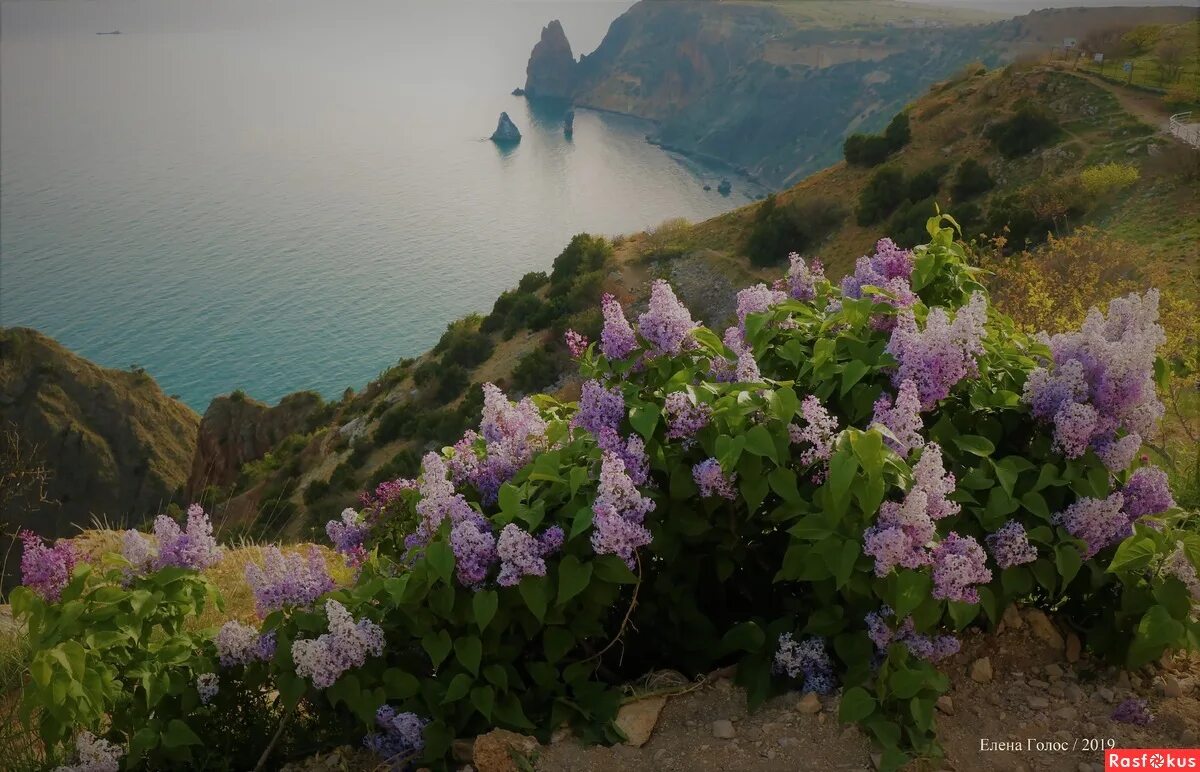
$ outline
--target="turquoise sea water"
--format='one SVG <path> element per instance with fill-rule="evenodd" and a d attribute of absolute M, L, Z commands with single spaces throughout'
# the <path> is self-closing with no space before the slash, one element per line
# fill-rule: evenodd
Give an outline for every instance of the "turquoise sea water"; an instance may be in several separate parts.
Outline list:
<path fill-rule="evenodd" d="M 144 366 L 167 390 L 201 411 L 212 396 L 238 388 L 268 402 L 296 389 L 315 388 L 328 396 L 362 385 L 397 359 L 427 350 L 452 318 L 489 309 L 497 294 L 529 270 L 545 269 L 575 232 L 627 233 L 675 216 L 702 219 L 746 202 L 751 191 L 740 182 L 729 199 L 701 189 L 722 175 L 671 156 L 644 142 L 646 123 L 580 110 L 573 140 L 563 139 L 559 114 L 536 112 L 509 91 L 523 82 L 527 55 L 546 21 L 560 17 L 576 51 L 591 51 L 628 2 L 447 2 L 392 0 L 34 0 L 0 5 L 0 324 L 36 327 L 88 358 L 112 367 Z M 502 109 L 508 111 L 525 136 L 511 152 L 486 142 Z"/>

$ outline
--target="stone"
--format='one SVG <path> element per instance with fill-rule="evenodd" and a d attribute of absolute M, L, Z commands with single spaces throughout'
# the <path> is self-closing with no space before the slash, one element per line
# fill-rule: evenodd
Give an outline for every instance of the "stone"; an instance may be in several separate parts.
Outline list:
<path fill-rule="evenodd" d="M 954 715 L 954 705 L 952 699 L 949 695 L 941 695 L 936 702 L 936 708 L 941 712 L 947 715 Z"/>
<path fill-rule="evenodd" d="M 474 756 L 474 746 L 475 740 L 472 738 L 460 738 L 454 740 L 451 748 L 452 756 L 455 761 L 464 764 L 472 761 Z"/>
<path fill-rule="evenodd" d="M 1074 703 L 1082 701 L 1084 697 L 1083 691 L 1077 684 L 1068 684 L 1064 692 L 1066 698 Z"/>
<path fill-rule="evenodd" d="M 496 729 L 475 739 L 472 762 L 479 772 L 519 772 L 519 768 L 513 759 L 513 755 L 528 757 L 532 756 L 540 745 L 535 738 L 502 729 Z"/>
<path fill-rule="evenodd" d="M 1045 709 L 1049 707 L 1049 700 L 1043 696 L 1033 695 L 1028 698 L 1028 703 L 1031 708 L 1037 710 Z"/>
<path fill-rule="evenodd" d="M 777 743 L 784 748 L 789 748 L 798 746 L 800 742 L 797 738 L 790 736 L 779 737 Z"/>
<path fill-rule="evenodd" d="M 550 740 L 550 744 L 559 744 L 571 738 L 574 734 L 569 725 L 564 725 L 555 729 L 552 733 Z"/>
<path fill-rule="evenodd" d="M 1115 700 L 1115 692 L 1112 688 L 1106 687 L 1099 687 L 1096 693 L 1100 698 L 1106 702 L 1111 703 Z"/>
<path fill-rule="evenodd" d="M 1002 617 L 1002 622 L 1006 627 L 1014 630 L 1018 630 L 1024 628 L 1024 623 L 1021 617 L 1018 609 L 1015 604 L 1010 604 L 1004 611 Z"/>
<path fill-rule="evenodd" d="M 1131 683 L 1130 674 L 1126 671 L 1122 670 L 1118 675 L 1116 683 L 1117 688 L 1127 689 L 1131 688 Z"/>
<path fill-rule="evenodd" d="M 803 697 L 797 705 L 798 712 L 807 715 L 813 715 L 819 713 L 822 708 L 821 702 L 815 692 L 809 692 Z"/>
<path fill-rule="evenodd" d="M 1173 674 L 1165 673 L 1160 683 L 1163 695 L 1168 698 L 1175 698 L 1182 697 L 1184 692 L 1179 681 Z"/>
<path fill-rule="evenodd" d="M 721 719 L 712 722 L 712 737 L 720 739 L 733 739 L 736 735 L 735 729 L 731 721 L 725 719 Z"/>
<path fill-rule="evenodd" d="M 499 144 L 511 144 L 518 143 L 521 138 L 521 134 L 506 112 L 502 112 L 499 117 L 497 127 L 491 136 L 491 140 Z"/>
<path fill-rule="evenodd" d="M 1060 652 L 1065 651 L 1065 640 L 1044 612 L 1038 609 L 1026 609 L 1024 613 L 1024 620 L 1029 626 L 1034 636 L 1053 649 Z"/>
<path fill-rule="evenodd" d="M 616 717 L 615 724 L 626 736 L 625 744 L 634 747 L 640 747 L 648 741 L 656 725 L 662 710 L 666 703 L 666 697 L 656 696 L 627 703 L 621 706 Z"/>
<path fill-rule="evenodd" d="M 1074 632 L 1070 632 L 1066 637 L 1065 648 L 1065 655 L 1067 662 L 1074 663 L 1079 661 L 1081 654 L 1081 640 Z"/>
<path fill-rule="evenodd" d="M 1056 664 L 1049 664 L 1044 668 L 1044 672 L 1052 679 L 1060 679 L 1064 674 L 1063 668 Z"/>
<path fill-rule="evenodd" d="M 993 673 L 989 657 L 983 657 L 978 659 L 971 665 L 970 676 L 972 680 L 978 683 L 989 683 L 992 679 Z"/>
<path fill-rule="evenodd" d="M 1056 717 L 1065 721 L 1075 721 L 1078 717 L 1078 713 L 1077 709 L 1071 706 L 1067 706 L 1058 709 L 1052 714 Z"/>

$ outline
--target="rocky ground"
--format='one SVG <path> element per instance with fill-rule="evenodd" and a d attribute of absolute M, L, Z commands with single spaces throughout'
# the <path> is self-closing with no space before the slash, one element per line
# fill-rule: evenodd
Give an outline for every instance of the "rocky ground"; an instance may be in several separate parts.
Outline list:
<path fill-rule="evenodd" d="M 914 769 L 994 772 L 1097 772 L 1104 769 L 1100 747 L 1135 748 L 1196 747 L 1200 741 L 1200 654 L 1178 655 L 1133 672 L 1107 667 L 1090 659 L 1073 634 L 1064 634 L 1039 611 L 1010 609 L 995 633 L 967 632 L 962 651 L 943 666 L 951 677 L 951 690 L 939 703 L 938 729 L 946 758 L 914 765 Z M 718 675 L 702 684 L 678 684 L 676 696 L 656 696 L 625 705 L 621 721 L 631 743 L 609 747 L 581 745 L 563 731 L 547 745 L 501 730 L 457 745 L 463 772 L 607 772 L 611 770 L 766 772 L 800 770 L 872 770 L 877 760 L 867 737 L 856 727 L 837 723 L 837 698 L 793 693 L 770 701 L 752 715 L 747 713 L 744 693 L 727 678 Z M 1114 707 L 1129 696 L 1147 699 L 1155 718 L 1147 727 L 1112 722 Z M 350 758 L 336 754 L 303 769 L 363 769 Z M 981 741 L 1020 743 L 1022 751 L 981 750 Z"/>

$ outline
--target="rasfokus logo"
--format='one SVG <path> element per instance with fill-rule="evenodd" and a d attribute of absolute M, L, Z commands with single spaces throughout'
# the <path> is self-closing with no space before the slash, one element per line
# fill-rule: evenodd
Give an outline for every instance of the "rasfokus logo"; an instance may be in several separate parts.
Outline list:
<path fill-rule="evenodd" d="M 1104 752 L 1105 768 L 1106 772 L 1117 770 L 1200 770 L 1200 749 L 1192 748 L 1188 749 L 1112 749 Z"/>

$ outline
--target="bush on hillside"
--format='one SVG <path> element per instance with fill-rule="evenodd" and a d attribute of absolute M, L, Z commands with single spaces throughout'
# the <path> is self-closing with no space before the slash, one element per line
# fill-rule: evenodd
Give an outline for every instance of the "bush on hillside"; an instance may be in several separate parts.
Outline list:
<path fill-rule="evenodd" d="M 733 664 L 753 708 L 786 690 L 839 694 L 839 718 L 859 724 L 881 748 L 882 769 L 938 756 L 935 704 L 950 684 L 939 663 L 957 651 L 962 630 L 997 623 L 1016 601 L 1055 611 L 1098 654 L 1133 671 L 1200 637 L 1188 590 L 1200 565 L 1200 536 L 1184 529 L 1159 470 L 1136 459 L 1139 444 L 1160 412 L 1156 397 L 1157 293 L 1114 300 L 1105 318 L 1049 343 L 1022 332 L 990 302 L 962 245 L 932 219 L 930 243 L 909 254 L 885 239 L 838 288 L 796 260 L 779 296 L 755 287 L 739 297 L 740 321 L 722 336 L 696 325 L 665 283 L 656 284 L 649 310 L 634 330 L 613 318 L 605 341 L 581 357 L 584 391 L 577 405 L 542 394 L 514 404 L 492 386 L 479 390 L 483 421 L 452 448 L 425 454 L 418 483 L 399 483 L 329 532 L 359 567 L 353 585 L 279 605 L 252 628 L 232 627 L 217 640 L 174 635 L 207 591 L 193 569 L 167 568 L 137 576 L 77 570 L 60 603 L 42 586 L 13 592 L 13 611 L 29 629 L 35 658 L 25 696 L 51 749 L 64 748 L 78 729 L 99 732 L 154 768 L 188 766 L 213 742 L 227 707 L 203 704 L 196 676 L 212 674 L 224 688 L 266 697 L 285 744 L 318 725 L 328 743 L 357 742 L 426 767 L 446 765 L 454 740 L 497 727 L 548 737 L 565 722 L 585 741 L 619 741 L 614 720 L 629 680 L 664 667 L 695 675 Z M 260 731 L 243 752 L 252 759 L 271 733 Z"/>
<path fill-rule="evenodd" d="M 512 388 L 519 393 L 531 393 L 548 386 L 556 381 L 563 372 L 564 360 L 553 346 L 541 346 L 525 354 L 519 359 L 511 374 Z"/>
<path fill-rule="evenodd" d="M 902 248 L 909 249 L 928 240 L 928 235 L 924 223 L 931 217 L 935 216 L 937 212 L 937 204 L 934 198 L 930 196 L 919 200 L 909 201 L 899 206 L 889 221 L 888 230 L 894 242 Z"/>
<path fill-rule="evenodd" d="M 910 119 L 905 111 L 894 116 L 882 135 L 854 133 L 844 141 L 843 152 L 847 163 L 859 166 L 872 167 L 883 163 L 889 156 L 908 144 L 911 138 Z"/>
<path fill-rule="evenodd" d="M 1111 192 L 1123 189 L 1133 184 L 1139 179 L 1140 173 L 1136 165 L 1130 164 L 1111 162 L 1086 168 L 1080 174 L 1080 182 L 1085 193 L 1091 196 L 1101 196 Z"/>
<path fill-rule="evenodd" d="M 898 205 L 907 199 L 907 190 L 903 173 L 897 166 L 887 166 L 876 171 L 860 193 L 858 202 L 857 221 L 859 225 L 869 225 L 877 222 L 890 214 Z"/>
<path fill-rule="evenodd" d="M 907 184 L 907 198 L 913 202 L 936 196 L 940 188 L 942 179 L 948 170 L 948 164 L 940 163 L 926 168 L 909 178 Z M 924 229 L 920 222 L 920 218 L 913 218 L 912 222 L 917 222 L 920 233 L 918 240 L 913 242 L 913 246 L 924 238 Z"/>
<path fill-rule="evenodd" d="M 494 345 L 491 339 L 481 328 L 483 318 L 477 314 L 473 314 L 450 324 L 432 351 L 441 355 L 441 366 L 458 365 L 464 368 L 472 368 L 487 360 L 491 355 Z"/>
<path fill-rule="evenodd" d="M 1007 158 L 1015 158 L 1029 153 L 1056 140 L 1062 134 L 1057 121 L 1046 109 L 1030 104 L 1026 104 L 1019 107 L 1011 117 L 987 127 L 985 134 L 993 143 L 999 152 Z"/>
<path fill-rule="evenodd" d="M 819 244 L 842 223 L 846 215 L 844 207 L 833 198 L 820 198 L 780 203 L 775 194 L 770 194 L 758 207 L 747 237 L 745 249 L 752 263 L 758 266 L 776 265 L 784 262 L 791 251 L 806 251 Z"/>
<path fill-rule="evenodd" d="M 469 382 L 469 372 L 460 364 L 451 364 L 441 369 L 432 397 L 434 404 L 443 405 L 452 401 L 462 394 Z"/>
<path fill-rule="evenodd" d="M 550 295 L 555 296 L 567 293 L 577 276 L 603 268 L 611 257 L 613 251 L 612 244 L 602 237 L 584 233 L 580 233 L 573 237 L 566 248 L 554 259 L 550 280 Z"/>
<path fill-rule="evenodd" d="M 967 158 L 960 163 L 956 171 L 951 191 L 956 203 L 965 201 L 992 189 L 995 184 L 986 166 L 973 158 Z"/>

